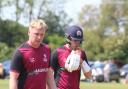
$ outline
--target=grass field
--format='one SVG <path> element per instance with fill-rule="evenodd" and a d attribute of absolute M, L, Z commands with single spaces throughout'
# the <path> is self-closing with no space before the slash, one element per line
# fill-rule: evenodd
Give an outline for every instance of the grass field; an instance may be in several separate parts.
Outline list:
<path fill-rule="evenodd" d="M 81 86 L 80 89 L 128 89 L 128 85 L 119 83 L 111 82 L 113 83 L 91 83 L 81 82 L 80 85 Z M 0 78 L 0 89 L 9 89 L 9 85 L 8 84 L 9 80 L 8 79 L 2 80 Z"/>
<path fill-rule="evenodd" d="M 84 89 L 128 89 L 128 85 L 119 83 L 111 82 L 113 83 L 89 83 L 81 82 L 80 85 L 81 83 L 81 87 L 79 88 Z"/>

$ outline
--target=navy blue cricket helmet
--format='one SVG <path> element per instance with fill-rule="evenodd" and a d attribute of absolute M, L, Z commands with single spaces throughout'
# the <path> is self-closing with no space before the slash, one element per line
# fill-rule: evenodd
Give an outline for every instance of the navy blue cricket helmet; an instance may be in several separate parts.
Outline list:
<path fill-rule="evenodd" d="M 81 28 L 78 26 L 75 25 L 68 27 L 65 32 L 65 35 L 66 39 L 68 42 L 73 39 L 74 40 L 78 40 L 82 42 L 83 40 L 83 32 Z"/>

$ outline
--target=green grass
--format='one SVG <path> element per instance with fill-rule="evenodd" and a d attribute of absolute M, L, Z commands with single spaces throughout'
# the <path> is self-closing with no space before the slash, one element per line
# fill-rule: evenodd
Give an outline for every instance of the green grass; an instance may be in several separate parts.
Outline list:
<path fill-rule="evenodd" d="M 128 89 L 128 85 L 120 83 L 110 82 L 112 83 L 89 83 L 81 82 L 81 87 L 79 88 L 84 89 Z"/>
<path fill-rule="evenodd" d="M 9 89 L 9 80 L 7 79 L 0 79 L 0 89 Z"/>
<path fill-rule="evenodd" d="M 128 89 L 128 85 L 119 83 L 112 82 L 110 83 L 91 83 L 81 82 L 80 85 L 81 86 L 80 89 Z M 0 79 L 0 89 L 9 89 L 9 83 L 8 85 L 9 81 L 8 79 L 3 79 L 5 80 Z"/>

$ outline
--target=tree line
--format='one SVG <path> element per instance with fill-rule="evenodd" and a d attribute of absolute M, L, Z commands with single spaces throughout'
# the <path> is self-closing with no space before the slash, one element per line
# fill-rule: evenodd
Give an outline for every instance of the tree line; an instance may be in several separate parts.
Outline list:
<path fill-rule="evenodd" d="M 107 60 L 112 59 L 119 60 L 125 63 L 128 63 L 128 39 L 127 41 L 128 35 L 128 1 L 126 0 L 113 0 L 115 1 L 107 0 L 102 0 L 102 2 L 100 6 L 98 7 L 94 7 L 90 5 L 84 7 L 81 12 L 79 17 L 80 23 L 84 28 L 85 34 L 85 41 L 83 47 L 86 48 L 88 55 L 89 58 L 93 60 Z"/>
<path fill-rule="evenodd" d="M 48 26 L 48 30 L 46 36 L 44 40 L 44 42 L 49 44 L 51 47 L 53 49 L 64 43 L 64 30 L 68 24 L 69 23 L 71 22 L 71 19 L 67 17 L 66 13 L 62 10 L 64 9 L 56 9 L 55 5 L 58 4 L 58 5 L 63 7 L 63 5 L 65 2 L 65 1 L 47 0 L 1 0 L 0 3 L 0 61 L 11 59 L 12 54 L 17 46 L 23 42 L 25 42 L 27 39 L 27 33 L 29 22 L 33 19 L 38 19 L 36 18 L 42 19 L 46 22 Z M 10 11 L 13 6 L 12 12 L 10 15 L 7 11 L 6 14 L 12 18 L 10 20 L 9 18 L 5 19 L 3 17 L 4 12 L 6 9 L 4 8 L 8 8 Z M 21 22 L 22 19 L 22 24 Z M 36 13 L 35 11 L 36 9 Z"/>
<path fill-rule="evenodd" d="M 25 41 L 26 39 L 27 41 L 27 35 L 28 23 L 34 18 L 40 18 L 45 20 L 48 25 L 48 31 L 44 40 L 45 42 L 49 44 L 52 49 L 53 50 L 61 45 L 65 43 L 64 35 L 64 31 L 69 24 L 71 24 L 72 21 L 63 10 L 64 3 L 66 3 L 66 1 L 48 0 L 1 0 L 0 3 L 0 61 L 2 61 L 6 59 L 11 59 L 12 54 L 14 50 L 20 43 Z M 102 2 L 99 7 L 89 5 L 85 5 L 81 10 L 81 11 L 79 15 L 79 20 L 77 24 L 78 24 L 83 28 L 84 34 L 84 41 L 82 44 L 82 48 L 86 51 L 88 59 L 91 60 L 104 60 L 115 59 L 125 62 L 123 63 L 128 63 L 128 39 L 127 41 L 128 35 L 128 5 L 127 7 L 128 1 L 126 0 L 115 0 L 115 2 L 110 0 L 102 0 Z M 12 5 L 15 9 L 12 15 L 12 19 L 3 19 L 3 13 L 2 11 L 7 7 L 12 7 Z M 23 24 L 19 22 L 22 20 Z"/>

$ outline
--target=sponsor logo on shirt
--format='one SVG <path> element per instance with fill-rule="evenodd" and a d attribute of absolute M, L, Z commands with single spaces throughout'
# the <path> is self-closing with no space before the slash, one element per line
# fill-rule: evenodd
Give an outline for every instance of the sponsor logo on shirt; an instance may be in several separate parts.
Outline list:
<path fill-rule="evenodd" d="M 35 69 L 34 71 L 28 72 L 28 76 L 32 76 L 37 75 L 40 73 L 49 71 L 48 70 L 48 68 L 42 68 L 40 69 Z"/>
<path fill-rule="evenodd" d="M 35 62 L 35 58 L 29 58 L 29 60 L 32 64 L 33 63 Z"/>
<path fill-rule="evenodd" d="M 43 56 L 43 61 L 46 62 L 47 62 L 47 57 L 45 53 Z"/>
<path fill-rule="evenodd" d="M 33 72 L 39 72 L 37 73 L 42 72 L 47 72 L 48 70 L 48 68 L 40 68 L 42 69 L 37 69 Z"/>

